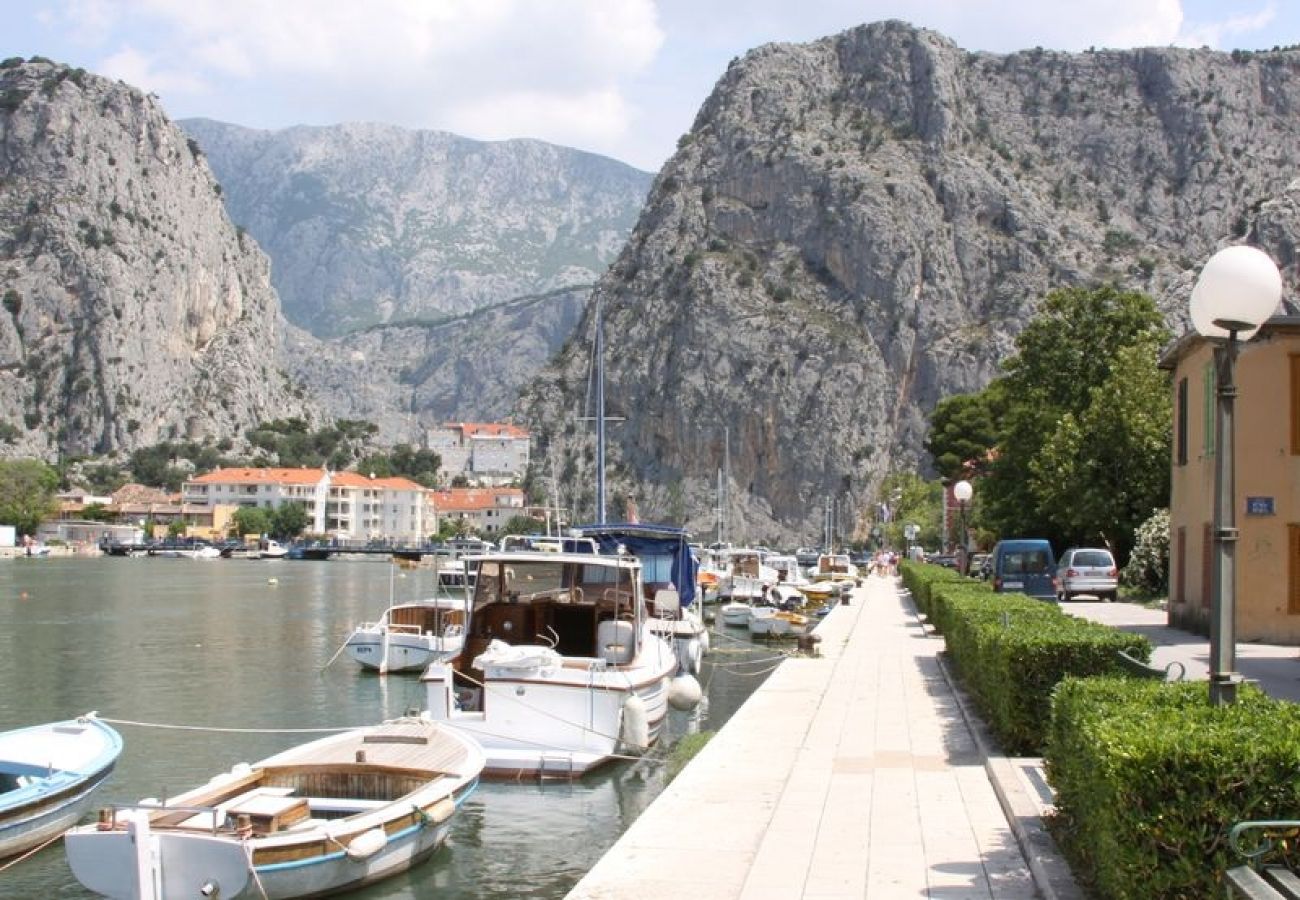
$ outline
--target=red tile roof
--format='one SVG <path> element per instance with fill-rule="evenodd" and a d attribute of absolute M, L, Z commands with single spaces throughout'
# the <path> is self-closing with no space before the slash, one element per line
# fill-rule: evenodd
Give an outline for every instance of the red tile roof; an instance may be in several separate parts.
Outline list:
<path fill-rule="evenodd" d="M 475 511 L 499 507 L 498 497 L 514 497 L 523 498 L 523 490 L 518 488 L 451 488 L 434 491 L 432 495 L 435 508 L 439 513 Z"/>
<path fill-rule="evenodd" d="M 455 428 L 460 428 L 466 437 L 491 437 L 528 438 L 529 433 L 511 423 L 447 423 L 446 427 Z"/>
<path fill-rule="evenodd" d="M 319 468 L 223 468 L 189 479 L 190 483 L 206 484 L 221 483 L 251 483 L 313 485 L 319 482 L 324 474 L 324 470 Z"/>

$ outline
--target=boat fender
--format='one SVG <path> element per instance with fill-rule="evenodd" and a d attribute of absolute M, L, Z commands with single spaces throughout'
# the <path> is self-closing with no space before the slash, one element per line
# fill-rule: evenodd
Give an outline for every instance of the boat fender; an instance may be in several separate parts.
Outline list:
<path fill-rule="evenodd" d="M 623 752 L 639 753 L 644 751 L 649 743 L 649 731 L 648 718 L 644 702 L 637 694 L 632 694 L 623 702 L 621 721 L 620 736 Z"/>
<path fill-rule="evenodd" d="M 701 671 L 704 648 L 703 640 L 697 638 L 689 641 L 687 646 L 688 664 L 685 668 L 688 673 L 692 675 L 698 675 Z"/>
<path fill-rule="evenodd" d="M 385 848 L 388 841 L 387 834 L 381 826 L 364 832 L 353 839 L 347 847 L 346 853 L 349 858 L 355 860 L 362 860 L 370 858 Z"/>
<path fill-rule="evenodd" d="M 698 705 L 702 696 L 702 690 L 698 681 L 692 674 L 684 672 L 674 677 L 670 682 L 667 696 L 668 704 L 678 711 L 688 711 Z"/>
<path fill-rule="evenodd" d="M 426 814 L 433 824 L 438 825 L 442 824 L 450 819 L 455 812 L 456 808 L 455 802 L 449 798 L 444 798 L 434 805 Z"/>

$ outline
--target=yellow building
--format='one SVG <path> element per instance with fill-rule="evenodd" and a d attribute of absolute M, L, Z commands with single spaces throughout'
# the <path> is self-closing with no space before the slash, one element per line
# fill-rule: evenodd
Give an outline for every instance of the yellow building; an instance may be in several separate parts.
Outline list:
<path fill-rule="evenodd" d="M 1235 513 L 1239 536 L 1236 552 L 1236 639 L 1300 645 L 1300 317 L 1280 316 L 1270 319 L 1251 340 L 1240 343 L 1234 376 L 1237 388 L 1235 411 Z M 1170 514 L 1170 558 L 1169 623 L 1174 626 L 1208 634 L 1214 552 L 1213 529 L 1216 394 L 1213 343 L 1193 332 L 1180 339 L 1160 362 L 1173 373 L 1174 425 Z"/>

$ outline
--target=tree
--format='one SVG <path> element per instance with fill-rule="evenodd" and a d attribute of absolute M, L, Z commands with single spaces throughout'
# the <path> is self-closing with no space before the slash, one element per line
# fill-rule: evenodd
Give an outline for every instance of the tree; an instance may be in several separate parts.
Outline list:
<path fill-rule="evenodd" d="M 527 516 L 519 515 L 509 518 L 499 531 L 497 535 L 524 535 L 544 533 L 546 522 L 542 520 Z"/>
<path fill-rule="evenodd" d="M 1136 530 L 1153 509 L 1169 501 L 1169 455 L 1172 427 L 1172 412 L 1166 375 L 1155 366 L 1160 348 L 1156 334 L 1147 334 L 1139 341 L 1118 351 L 1106 380 L 1092 389 L 1088 406 L 1080 413 L 1067 412 L 1031 464 L 1034 492 L 1072 542 L 1101 543 L 1111 548 L 1121 561 L 1129 558 Z"/>
<path fill-rule="evenodd" d="M 95 521 L 106 522 L 113 518 L 113 514 L 105 504 L 95 503 L 90 503 L 85 506 L 81 513 L 81 518 L 88 521 Z"/>
<path fill-rule="evenodd" d="M 941 400 L 936 406 L 931 418 L 930 430 L 925 441 L 925 448 L 933 457 L 936 469 L 942 477 L 952 480 L 975 476 L 982 473 L 997 442 L 997 422 L 1002 400 L 1001 381 L 996 381 L 980 393 L 955 395 Z"/>
<path fill-rule="evenodd" d="M 33 534 L 44 519 L 54 514 L 57 510 L 56 492 L 58 485 L 58 472 L 39 460 L 31 459 L 0 461 L 0 523 L 14 526 L 19 535 Z"/>
<path fill-rule="evenodd" d="M 1076 523 L 1066 518 L 1060 495 L 1042 496 L 1046 483 L 1043 473 L 1035 478 L 1035 464 L 1042 473 L 1058 463 L 1035 462 L 1058 431 L 1077 429 L 1092 403 L 1093 391 L 1106 383 L 1115 367 L 1125 368 L 1135 378 L 1132 368 L 1139 361 L 1123 356 L 1126 348 L 1138 345 L 1148 348 L 1164 343 L 1169 338 L 1160 314 L 1150 297 L 1109 286 L 1094 289 L 1074 288 L 1052 292 L 1045 300 L 1038 315 L 1016 339 L 1017 354 L 1004 364 L 1005 375 L 995 389 L 1000 393 L 997 449 L 986 478 L 981 479 L 981 518 L 996 534 L 1045 536 L 1059 545 L 1081 539 Z M 1073 437 L 1059 437 L 1052 453 L 1067 452 Z M 1146 355 L 1141 364 L 1155 371 L 1155 355 Z M 1090 491 L 1088 484 L 1076 484 L 1078 491 Z M 1148 502 L 1147 509 L 1164 502 Z M 1161 456 L 1160 465 L 1167 465 L 1167 457 Z"/>
<path fill-rule="evenodd" d="M 271 511 L 265 508 L 248 506 L 237 509 L 232 516 L 232 525 L 237 535 L 264 534 L 271 530 Z"/>
<path fill-rule="evenodd" d="M 913 543 L 936 547 L 940 542 L 943 488 L 939 482 L 924 480 L 914 472 L 897 472 L 886 477 L 882 484 L 880 496 L 891 503 L 890 522 L 884 526 L 884 539 L 890 546 L 901 548 L 907 544 L 904 531 L 906 524 L 917 524 L 919 532 Z M 892 502 L 892 497 L 897 497 L 897 502 Z"/>
<path fill-rule="evenodd" d="M 413 449 L 409 444 L 397 444 L 388 453 L 373 453 L 360 460 L 354 470 L 364 475 L 372 474 L 378 477 L 403 477 L 408 478 L 426 487 L 436 487 L 437 473 L 441 463 L 440 457 L 436 452 L 425 449 Z"/>
<path fill-rule="evenodd" d="M 291 540 L 300 535 L 311 521 L 304 504 L 294 502 L 282 504 L 272 511 L 268 530 L 275 538 L 283 540 Z"/>

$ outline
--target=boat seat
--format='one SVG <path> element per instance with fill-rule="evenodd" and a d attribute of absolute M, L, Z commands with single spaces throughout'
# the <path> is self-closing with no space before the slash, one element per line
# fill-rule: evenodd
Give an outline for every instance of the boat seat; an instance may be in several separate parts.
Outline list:
<path fill-rule="evenodd" d="M 597 643 L 600 656 L 610 665 L 626 665 L 632 661 L 634 654 L 635 629 L 632 623 L 624 620 L 607 620 L 599 623 L 597 630 Z"/>
<path fill-rule="evenodd" d="M 314 813 L 319 812 L 352 815 L 386 806 L 391 801 L 356 799 L 350 798 L 310 797 L 308 801 L 309 808 Z"/>
<path fill-rule="evenodd" d="M 660 589 L 655 592 L 652 602 L 655 615 L 662 618 L 671 619 L 679 617 L 681 609 L 680 594 L 674 589 Z"/>
<path fill-rule="evenodd" d="M 295 788 L 283 787 L 259 786 L 215 805 L 215 821 L 218 827 L 222 825 L 227 816 L 234 808 L 244 806 L 261 798 L 286 798 L 294 793 Z M 214 817 L 212 812 L 201 812 L 193 815 L 177 824 L 176 827 L 193 829 L 212 830 Z"/>

